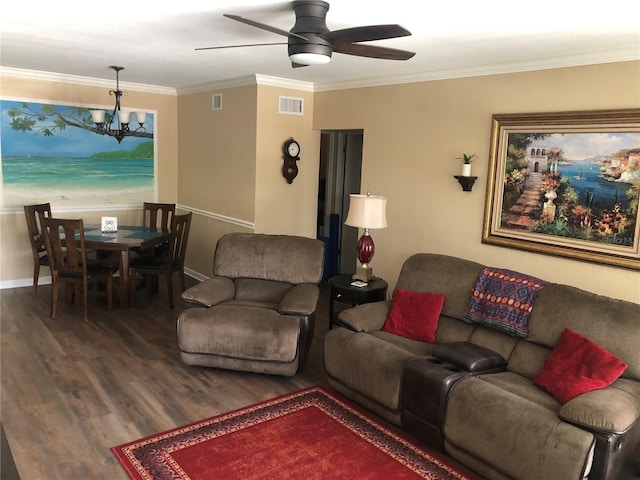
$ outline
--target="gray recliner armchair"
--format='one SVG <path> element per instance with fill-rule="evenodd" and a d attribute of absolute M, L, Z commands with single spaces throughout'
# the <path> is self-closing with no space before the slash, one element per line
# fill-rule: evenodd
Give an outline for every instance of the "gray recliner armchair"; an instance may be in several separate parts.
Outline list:
<path fill-rule="evenodd" d="M 321 241 L 297 236 L 233 233 L 220 237 L 213 255 L 213 277 L 184 291 L 181 298 L 191 307 L 182 312 L 178 319 L 177 334 L 181 357 L 186 364 L 288 376 L 294 375 L 304 363 L 313 338 L 315 323 L 315 312 L 319 295 L 319 284 L 322 278 L 324 261 L 324 246 Z"/>

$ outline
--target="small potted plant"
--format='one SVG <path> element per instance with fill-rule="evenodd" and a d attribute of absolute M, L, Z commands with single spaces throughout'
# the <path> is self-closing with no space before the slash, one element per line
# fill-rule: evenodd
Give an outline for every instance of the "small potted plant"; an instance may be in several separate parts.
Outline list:
<path fill-rule="evenodd" d="M 466 176 L 467 177 L 471 176 L 471 164 L 473 160 L 476 156 L 476 154 L 473 154 L 469 155 L 463 152 L 462 157 L 457 157 L 455 158 L 461 161 L 462 161 L 463 165 L 462 172 L 462 176 Z"/>

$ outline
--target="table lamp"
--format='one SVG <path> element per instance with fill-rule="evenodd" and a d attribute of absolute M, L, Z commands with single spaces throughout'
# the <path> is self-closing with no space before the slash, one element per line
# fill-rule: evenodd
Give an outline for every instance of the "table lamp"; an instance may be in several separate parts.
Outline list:
<path fill-rule="evenodd" d="M 352 279 L 367 282 L 373 278 L 372 268 L 369 265 L 375 253 L 375 245 L 369 233 L 369 229 L 379 229 L 387 227 L 386 214 L 386 197 L 372 195 L 368 192 L 366 195 L 358 194 L 350 194 L 350 204 L 348 214 L 345 221 L 345 225 L 364 228 L 364 233 L 359 239 L 357 245 L 357 257 L 360 263 Z"/>

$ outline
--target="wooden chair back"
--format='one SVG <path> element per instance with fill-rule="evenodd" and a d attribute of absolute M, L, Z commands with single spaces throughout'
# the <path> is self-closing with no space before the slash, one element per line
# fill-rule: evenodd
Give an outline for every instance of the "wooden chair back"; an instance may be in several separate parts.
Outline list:
<path fill-rule="evenodd" d="M 158 203 L 144 202 L 143 207 L 143 215 L 144 213 L 143 225 L 151 228 L 155 230 L 159 229 L 164 232 L 169 232 L 172 219 L 175 214 L 175 204 L 171 203 Z"/>
<path fill-rule="evenodd" d="M 33 283 L 32 292 L 32 297 L 36 298 L 40 267 L 49 265 L 41 223 L 41 218 L 48 218 L 52 215 L 50 203 L 25 205 L 24 208 L 34 265 Z"/>
<path fill-rule="evenodd" d="M 51 318 L 55 319 L 59 283 L 72 284 L 76 286 L 75 292 L 77 297 L 82 295 L 84 307 L 84 321 L 88 322 L 88 304 L 89 284 L 100 279 L 104 279 L 107 285 L 106 293 L 109 310 L 112 305 L 112 287 L 113 271 L 110 266 L 88 260 L 85 242 L 83 219 L 41 218 L 43 233 L 51 270 L 52 282 Z M 102 294 L 96 290 L 91 293 Z"/>
<path fill-rule="evenodd" d="M 184 264 L 192 216 L 192 212 L 180 215 L 173 215 L 171 223 L 171 235 L 167 250 L 155 255 L 142 255 L 134 260 L 130 266 L 132 280 L 136 273 L 143 275 L 146 279 L 149 294 L 157 290 L 157 278 L 162 275 L 166 276 L 168 297 L 170 309 L 174 307 L 173 294 L 173 283 L 172 279 L 173 273 L 178 272 L 180 281 L 181 291 L 185 291 Z M 135 279 L 130 282 L 132 304 L 135 301 Z"/>
<path fill-rule="evenodd" d="M 83 224 L 83 219 L 70 219 L 48 218 L 42 220 L 45 241 L 47 245 L 47 251 L 50 258 L 51 269 L 57 276 L 82 277 L 86 276 L 86 251 Z"/>
<path fill-rule="evenodd" d="M 168 269 L 172 268 L 176 265 L 184 266 L 184 264 L 192 216 L 192 212 L 174 216 L 171 223 L 171 238 L 169 246 L 169 252 L 168 256 L 169 262 Z"/>

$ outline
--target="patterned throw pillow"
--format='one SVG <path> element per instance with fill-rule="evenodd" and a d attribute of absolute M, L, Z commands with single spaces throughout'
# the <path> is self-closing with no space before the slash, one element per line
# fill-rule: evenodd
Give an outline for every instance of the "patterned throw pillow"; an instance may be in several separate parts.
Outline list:
<path fill-rule="evenodd" d="M 396 289 L 391 308 L 387 318 L 381 330 L 415 340 L 431 343 L 436 343 L 435 335 L 438 325 L 438 321 L 446 295 L 437 293 L 425 293 Z"/>
<path fill-rule="evenodd" d="M 606 387 L 615 381 L 624 371 L 628 367 L 625 363 L 602 347 L 589 339 L 570 329 L 566 328 L 563 332 L 559 343 L 548 357 L 543 366 L 534 379 L 534 384 L 546 391 L 563 404 L 583 393 Z"/>

